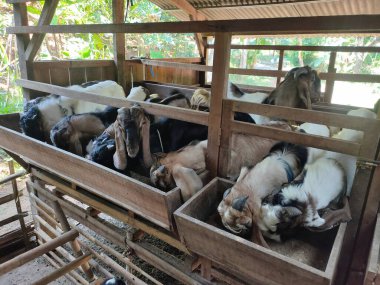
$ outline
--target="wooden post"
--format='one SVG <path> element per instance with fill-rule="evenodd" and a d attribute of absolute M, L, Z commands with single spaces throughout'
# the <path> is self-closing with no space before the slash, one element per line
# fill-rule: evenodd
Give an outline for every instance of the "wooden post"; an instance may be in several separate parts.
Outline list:
<path fill-rule="evenodd" d="M 335 80 L 333 79 L 327 79 L 326 82 L 324 100 L 324 102 L 331 103 L 332 96 L 334 87 Z M 331 52 L 330 51 L 330 56 L 328 69 L 328 73 L 336 73 L 335 63 L 336 61 L 337 52 L 335 51 Z"/>
<path fill-rule="evenodd" d="M 69 272 L 83 264 L 88 262 L 91 258 L 91 254 L 86 254 L 63 266 L 58 269 L 50 274 L 31 284 L 36 285 L 44 285 L 49 283 L 64 275 Z"/>
<path fill-rule="evenodd" d="M 18 267 L 19 267 L 35 258 L 40 256 L 72 240 L 78 236 L 78 232 L 75 230 L 71 230 L 58 237 L 51 241 L 46 243 L 42 246 L 40 246 L 22 254 L 0 265 L 0 275 L 4 274 Z"/>
<path fill-rule="evenodd" d="M 123 88 L 127 94 L 129 94 L 129 90 L 131 87 L 129 83 L 128 89 L 126 85 L 125 68 L 125 33 L 114 33 L 113 35 L 114 57 L 115 65 L 117 69 L 117 81 Z M 112 0 L 112 7 L 113 23 L 117 24 L 118 23 L 124 23 L 124 15 L 125 5 L 124 0 Z"/>
<path fill-rule="evenodd" d="M 16 178 L 14 178 L 11 183 L 12 183 L 13 194 L 19 219 L 21 229 L 22 229 L 25 247 L 29 249 L 29 241 L 27 232 L 24 219 L 24 215 L 23 215 L 20 201 Z M 13 161 L 13 160 L 12 160 L 8 162 L 8 164 L 10 175 L 16 174 L 15 173 Z"/>
<path fill-rule="evenodd" d="M 22 35 L 16 35 L 17 48 L 18 52 L 19 63 L 20 71 L 20 75 L 22 79 L 29 79 L 33 80 L 32 70 L 26 60 L 25 55 L 26 48 L 30 40 L 29 35 L 26 34 Z M 17 3 L 13 5 L 14 19 L 15 26 L 28 26 L 28 19 L 26 7 L 26 3 Z M 24 100 L 29 100 L 31 99 L 29 90 L 23 87 L 23 94 Z"/>
<path fill-rule="evenodd" d="M 225 98 L 227 93 L 229 73 L 230 57 L 231 33 L 221 33 L 219 32 L 215 34 L 215 44 L 213 64 L 213 70 L 211 90 L 211 102 L 209 117 L 208 142 L 207 157 L 207 167 L 210 171 L 211 177 L 215 177 L 218 173 L 220 139 L 221 131 L 222 110 L 223 98 Z"/>
<path fill-rule="evenodd" d="M 284 50 L 282 49 L 281 48 L 279 55 L 278 70 L 278 71 L 282 71 L 283 65 L 284 54 Z M 276 86 L 278 86 L 280 84 L 281 80 L 281 76 L 278 76 L 277 79 Z"/>
<path fill-rule="evenodd" d="M 61 225 L 64 232 L 67 232 L 71 230 L 71 228 L 63 211 L 58 201 L 53 201 L 52 205 L 56 216 Z M 70 244 L 76 257 L 82 256 L 84 254 L 80 247 L 79 242 L 75 239 L 70 242 Z M 94 276 L 93 272 L 92 271 L 88 262 L 85 262 L 81 264 L 81 266 L 87 277 L 91 280 L 93 280 Z"/>
<path fill-rule="evenodd" d="M 203 55 L 201 60 L 201 64 L 206 65 L 207 65 L 207 37 L 202 37 L 203 49 Z M 199 76 L 198 81 L 200 86 L 204 86 L 206 83 L 206 72 L 200 71 L 198 72 Z"/>

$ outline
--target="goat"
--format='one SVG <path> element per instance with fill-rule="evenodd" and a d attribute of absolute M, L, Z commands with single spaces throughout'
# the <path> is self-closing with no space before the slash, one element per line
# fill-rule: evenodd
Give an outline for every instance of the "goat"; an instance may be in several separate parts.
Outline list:
<path fill-rule="evenodd" d="M 42 141 L 50 142 L 50 129 L 64 117 L 77 114 L 100 111 L 104 110 L 106 106 L 57 95 L 50 95 L 43 98 L 37 98 L 27 103 L 24 108 L 24 111 L 20 118 L 20 126 L 24 134 L 39 140 Z M 102 82 L 93 82 L 85 84 L 84 87 L 76 85 L 68 87 L 68 89 L 79 91 L 84 91 L 112 97 L 124 98 L 125 95 L 122 87 L 115 82 L 111 81 L 104 81 Z"/>
<path fill-rule="evenodd" d="M 83 146 L 86 146 L 90 140 L 98 136 L 111 124 L 116 120 L 117 112 L 117 108 L 113 107 L 108 107 L 102 112 L 96 112 L 72 115 L 63 118 L 50 130 L 50 137 L 52 144 L 60 148 L 78 155 L 82 156 L 84 155 Z"/>
<path fill-rule="evenodd" d="M 307 160 L 307 148 L 289 143 L 280 142 L 272 147 L 269 153 L 263 160 L 256 164 L 253 168 L 243 167 L 235 185 L 224 192 L 222 200 L 218 206 L 218 211 L 224 226 L 233 233 L 245 235 L 252 228 L 254 228 L 254 234 L 258 234 L 257 229 L 253 224 L 260 224 L 263 217 L 261 205 L 264 198 L 280 187 L 282 184 L 291 182 L 302 170 Z M 265 246 L 265 241 L 261 241 Z"/>
<path fill-rule="evenodd" d="M 152 184 L 161 189 L 166 191 L 178 186 L 181 190 L 181 194 L 183 201 L 186 201 L 203 187 L 203 183 L 198 174 L 206 169 L 207 140 L 205 141 L 197 142 L 193 142 L 179 150 L 165 154 L 153 154 L 153 164 L 150 171 L 150 176 Z"/>
<path fill-rule="evenodd" d="M 299 226 L 322 229 L 326 222 L 326 220 L 320 217 L 318 211 L 328 207 L 337 209 L 342 207 L 342 201 L 345 196 L 347 188 L 345 173 L 343 168 L 336 160 L 328 158 L 322 157 L 316 160 L 312 163 L 306 165 L 302 175 L 302 179 L 292 182 L 281 189 L 272 199 L 272 204 L 265 204 L 261 206 L 262 218 L 258 224 L 260 229 L 264 235 L 274 240 L 281 241 L 281 233 Z M 328 228 L 333 227 L 331 224 Z"/>
<path fill-rule="evenodd" d="M 139 101 L 143 101 L 147 100 L 148 96 L 150 95 L 150 91 L 146 88 L 142 86 L 137 86 L 139 87 L 135 87 L 131 88 L 129 95 L 128 94 L 127 99 L 132 100 Z"/>
<path fill-rule="evenodd" d="M 284 79 L 277 88 L 272 91 L 269 96 L 265 99 L 263 103 L 267 104 L 297 108 L 302 108 L 311 109 L 311 104 L 320 100 L 321 94 L 321 82 L 319 77 L 316 71 L 312 69 L 308 66 L 298 67 L 292 69 L 286 74 Z"/>

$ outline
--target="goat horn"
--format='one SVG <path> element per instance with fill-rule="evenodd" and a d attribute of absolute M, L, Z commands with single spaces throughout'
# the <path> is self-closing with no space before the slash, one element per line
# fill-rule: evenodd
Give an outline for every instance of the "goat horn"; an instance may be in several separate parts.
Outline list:
<path fill-rule="evenodd" d="M 223 195 L 223 199 L 225 199 L 228 194 L 230 193 L 232 188 L 230 188 L 226 190 Z"/>
<path fill-rule="evenodd" d="M 307 66 L 303 67 L 302 67 L 296 70 L 294 74 L 294 79 L 298 79 L 301 75 L 305 75 L 309 73 L 309 70 Z"/>
<path fill-rule="evenodd" d="M 291 218 L 294 217 L 298 216 L 302 214 L 301 210 L 295 207 L 284 207 L 284 210 L 287 216 Z"/>
<path fill-rule="evenodd" d="M 241 212 L 243 209 L 246 202 L 248 198 L 248 196 L 242 196 L 244 197 L 239 197 L 234 199 L 232 203 L 232 208 L 236 210 Z"/>

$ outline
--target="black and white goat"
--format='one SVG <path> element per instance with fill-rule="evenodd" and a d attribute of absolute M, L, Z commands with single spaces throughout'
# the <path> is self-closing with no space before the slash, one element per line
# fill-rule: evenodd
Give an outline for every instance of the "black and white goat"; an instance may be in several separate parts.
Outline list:
<path fill-rule="evenodd" d="M 322 229 L 326 222 L 325 219 L 321 218 L 318 211 L 324 209 L 329 206 L 331 210 L 342 208 L 343 200 L 346 194 L 347 188 L 345 173 L 343 168 L 336 160 L 328 158 L 322 157 L 312 163 L 305 166 L 301 180 L 294 181 L 281 189 L 273 198 L 271 204 L 265 204 L 261 207 L 262 217 L 258 224 L 260 229 L 264 235 L 274 240 L 281 241 L 281 234 L 298 226 Z"/>
<path fill-rule="evenodd" d="M 53 145 L 65 150 L 81 156 L 85 156 L 85 148 L 90 141 L 102 134 L 107 127 L 115 122 L 117 115 L 117 108 L 113 107 L 107 107 L 104 111 L 79 114 L 64 117 L 57 124 L 53 126 L 50 132 L 50 138 Z"/>
<path fill-rule="evenodd" d="M 25 105 L 24 111 L 21 115 L 20 124 L 23 133 L 36 139 L 43 141 L 50 142 L 50 129 L 64 117 L 76 114 L 101 111 L 105 109 L 107 106 L 57 95 L 50 95 L 45 97 L 32 100 Z M 109 80 L 107 81 L 86 83 L 81 86 L 75 85 L 68 87 L 68 89 L 79 91 L 91 92 L 100 95 L 112 97 L 123 98 L 125 97 L 122 87 L 115 82 Z"/>

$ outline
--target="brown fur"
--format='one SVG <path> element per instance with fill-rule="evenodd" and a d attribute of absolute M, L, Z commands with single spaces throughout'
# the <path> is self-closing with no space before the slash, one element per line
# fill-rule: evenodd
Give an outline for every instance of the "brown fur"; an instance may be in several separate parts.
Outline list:
<path fill-rule="evenodd" d="M 316 71 L 311 69 L 308 65 L 303 67 L 295 68 L 290 71 L 286 74 L 285 78 L 275 90 L 273 90 L 265 102 L 274 105 L 291 107 L 300 108 L 304 108 L 311 109 L 311 103 L 319 101 L 321 96 L 320 85 L 320 80 Z"/>

